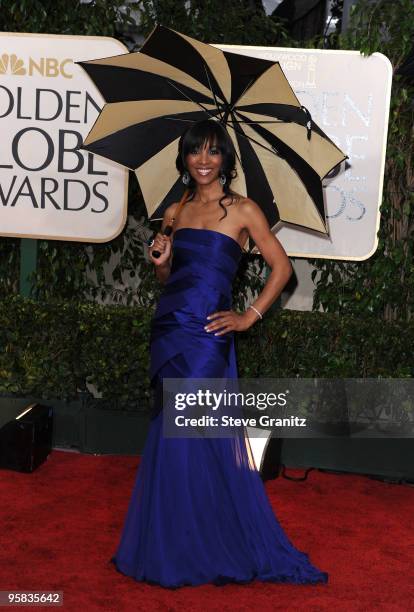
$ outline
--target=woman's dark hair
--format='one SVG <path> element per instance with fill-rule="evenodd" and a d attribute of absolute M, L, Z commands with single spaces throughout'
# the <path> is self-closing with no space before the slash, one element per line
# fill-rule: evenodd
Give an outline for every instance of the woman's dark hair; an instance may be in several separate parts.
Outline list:
<path fill-rule="evenodd" d="M 225 175 L 226 181 L 223 187 L 224 194 L 219 203 L 225 213 L 224 218 L 228 213 L 221 202 L 227 198 L 231 198 L 231 205 L 235 195 L 230 188 L 231 181 L 236 175 L 236 155 L 233 143 L 225 128 L 217 121 L 211 119 L 207 119 L 194 124 L 184 132 L 180 139 L 178 149 L 178 155 L 176 161 L 176 165 L 178 172 L 182 175 L 187 171 L 186 162 L 187 155 L 197 149 L 202 148 L 207 144 L 216 146 L 220 151 L 223 158 L 221 170 L 221 174 Z M 190 192 L 189 200 L 193 198 L 195 194 L 196 183 L 190 174 L 190 181 L 188 185 Z"/>

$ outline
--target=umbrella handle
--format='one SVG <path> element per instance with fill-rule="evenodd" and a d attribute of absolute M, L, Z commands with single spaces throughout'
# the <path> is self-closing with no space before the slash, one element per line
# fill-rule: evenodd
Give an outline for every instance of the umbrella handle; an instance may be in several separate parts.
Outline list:
<path fill-rule="evenodd" d="M 188 189 L 184 192 L 183 196 L 180 201 L 177 208 L 176 215 L 173 219 L 173 221 L 177 218 L 180 211 L 185 202 L 186 202 L 190 192 Z M 163 231 L 163 235 L 170 236 L 173 230 L 173 226 L 174 225 L 170 224 L 165 227 Z M 152 254 L 153 257 L 158 259 L 160 256 L 162 254 L 158 251 L 153 251 Z M 148 245 L 150 246 L 153 242 L 153 238 L 148 241 Z"/>

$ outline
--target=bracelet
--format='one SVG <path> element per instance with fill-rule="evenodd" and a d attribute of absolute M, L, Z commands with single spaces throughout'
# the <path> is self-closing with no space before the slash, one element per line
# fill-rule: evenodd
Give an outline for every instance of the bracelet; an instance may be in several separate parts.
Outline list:
<path fill-rule="evenodd" d="M 263 319 L 263 315 L 252 305 L 249 305 L 249 308 L 251 308 L 259 315 L 260 319 Z"/>

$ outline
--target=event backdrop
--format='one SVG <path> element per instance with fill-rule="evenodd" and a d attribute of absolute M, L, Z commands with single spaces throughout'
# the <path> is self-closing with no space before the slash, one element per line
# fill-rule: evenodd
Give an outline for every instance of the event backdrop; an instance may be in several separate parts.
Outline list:
<path fill-rule="evenodd" d="M 83 139 L 90 130 L 104 102 L 99 92 L 76 61 L 127 53 L 127 48 L 114 38 L 0 33 L 0 207 L 0 235 L 95 242 L 106 242 L 117 236 L 124 229 L 127 213 L 127 188 L 128 172 L 113 162 L 79 149 Z M 376 53 L 367 58 L 354 51 L 228 46 L 216 45 L 225 50 L 279 61 L 301 103 L 309 109 L 314 120 L 349 157 L 346 171 L 325 180 L 325 200 L 330 238 L 298 227 L 282 225 L 276 234 L 290 256 L 359 260 L 366 259 L 376 251 L 380 215 L 392 74 L 392 66 L 384 55 Z"/>
<path fill-rule="evenodd" d="M 104 102 L 99 92 L 83 70 L 74 61 L 125 53 L 127 49 L 122 43 L 112 38 L 60 35 L 0 33 L 0 235 L 18 237 L 56 239 L 68 241 L 106 242 L 117 236 L 123 229 L 127 215 L 127 191 L 128 171 L 118 165 L 78 149 L 96 118 Z"/>
<path fill-rule="evenodd" d="M 357 51 L 327 50 L 221 45 L 214 45 L 223 50 L 278 61 L 301 103 L 310 111 L 313 119 L 321 128 L 348 156 L 346 171 L 324 181 L 325 206 L 330 237 L 325 237 L 317 233 L 282 224 L 276 235 L 290 256 L 352 260 L 365 260 L 375 252 L 378 242 L 377 233 L 380 221 L 379 209 L 382 197 L 387 134 L 392 77 L 392 65 L 385 55 L 377 52 L 366 58 Z"/>

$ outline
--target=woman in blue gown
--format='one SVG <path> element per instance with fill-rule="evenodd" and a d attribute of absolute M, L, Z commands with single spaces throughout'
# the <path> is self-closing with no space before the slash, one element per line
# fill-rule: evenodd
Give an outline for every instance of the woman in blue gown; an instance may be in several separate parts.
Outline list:
<path fill-rule="evenodd" d="M 158 279 L 165 285 L 151 324 L 151 352 L 150 375 L 154 391 L 154 409 L 119 545 L 111 560 L 119 571 L 137 580 L 172 588 L 209 583 L 220 585 L 231 582 L 246 583 L 254 580 L 302 584 L 328 582 L 328 575 L 311 564 L 308 554 L 297 550 L 287 537 L 274 514 L 244 435 L 222 438 L 183 438 L 163 437 L 162 378 L 238 378 L 233 332 L 246 330 L 258 320 L 279 295 L 291 273 L 291 264 L 281 244 L 270 231 L 264 214 L 253 201 L 236 195 L 229 188 L 234 175 L 235 152 L 230 138 L 217 121 L 209 120 L 193 125 L 180 139 L 177 167 L 192 194 L 178 217 L 174 219 L 177 203 L 166 209 L 161 230 L 173 221 L 173 233 L 170 237 L 158 232 L 150 253 Z M 232 310 L 232 283 L 249 233 L 272 270 L 260 295 L 243 314 Z M 158 259 L 151 254 L 155 249 L 162 253 Z"/>

